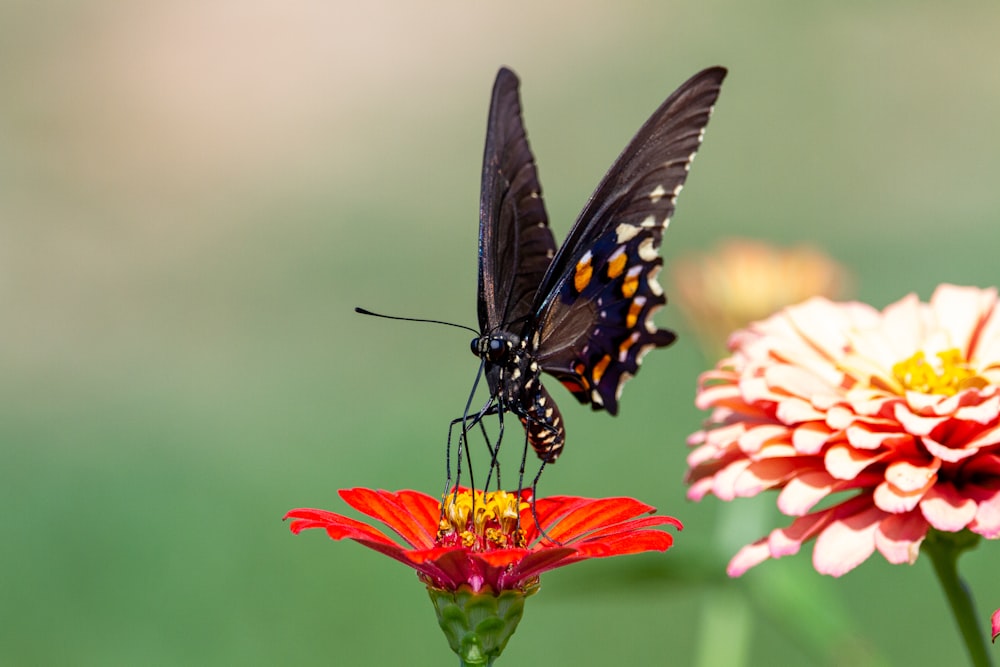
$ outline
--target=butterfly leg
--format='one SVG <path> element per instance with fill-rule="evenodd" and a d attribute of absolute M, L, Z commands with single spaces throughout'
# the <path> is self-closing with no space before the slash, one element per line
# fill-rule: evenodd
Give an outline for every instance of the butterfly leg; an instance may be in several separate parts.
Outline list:
<path fill-rule="evenodd" d="M 466 413 L 450 422 L 446 444 L 446 476 L 445 495 L 452 490 L 451 451 L 455 427 L 461 425 L 458 438 L 456 462 L 455 490 L 461 484 L 462 460 L 464 455 L 469 470 L 470 484 L 471 488 L 475 488 L 470 448 L 468 444 L 468 433 L 478 425 L 482 433 L 491 457 L 491 473 L 499 446 L 499 439 L 494 446 L 490 441 L 482 419 L 493 414 L 502 414 L 502 409 L 491 399 L 474 415 L 469 414 L 467 404 Z"/>
<path fill-rule="evenodd" d="M 533 480 L 531 487 L 531 506 L 532 516 L 536 526 L 541 536 L 558 546 L 562 546 L 562 543 L 549 536 L 544 530 L 540 524 L 538 519 L 536 507 L 537 487 L 543 471 L 548 461 L 542 460 L 538 471 Z"/>
<path fill-rule="evenodd" d="M 484 487 L 484 489 L 488 489 L 494 471 L 496 472 L 497 486 L 498 491 L 502 489 L 501 470 L 499 459 L 500 446 L 502 443 L 505 429 L 504 414 L 503 410 L 497 408 L 496 413 L 498 417 L 498 433 L 495 446 L 491 446 L 489 438 L 484 425 L 481 420 L 480 428 L 488 449 L 490 453 L 491 459 L 489 470 Z"/>

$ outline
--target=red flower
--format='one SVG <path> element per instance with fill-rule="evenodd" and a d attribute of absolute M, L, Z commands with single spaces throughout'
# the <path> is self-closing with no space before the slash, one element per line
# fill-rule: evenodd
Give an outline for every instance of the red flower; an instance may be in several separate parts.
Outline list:
<path fill-rule="evenodd" d="M 409 489 L 396 492 L 358 488 L 339 491 L 345 503 L 391 528 L 406 543 L 403 547 L 380 530 L 354 519 L 319 509 L 294 509 L 287 514 L 293 534 L 312 528 L 323 528 L 333 540 L 350 539 L 412 567 L 429 587 L 455 592 L 464 585 L 477 592 L 487 588 L 495 592 L 536 587 L 540 573 L 586 559 L 669 549 L 673 541 L 672 534 L 651 528 L 662 525 L 683 528 L 679 520 L 666 516 L 641 516 L 656 511 L 650 506 L 630 498 L 588 499 L 564 495 L 536 500 L 537 526 L 530 508 L 530 491 L 524 490 L 520 495 L 501 491 L 487 493 L 461 488 L 447 495 L 444 508 L 436 498 Z M 539 524 L 548 538 L 538 531 Z"/>

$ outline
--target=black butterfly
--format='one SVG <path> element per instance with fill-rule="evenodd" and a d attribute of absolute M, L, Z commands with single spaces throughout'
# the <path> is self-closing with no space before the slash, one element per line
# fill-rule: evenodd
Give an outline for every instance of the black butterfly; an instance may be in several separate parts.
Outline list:
<path fill-rule="evenodd" d="M 623 384 L 637 372 L 643 356 L 652 349 L 673 343 L 675 333 L 655 326 L 650 315 L 667 301 L 655 277 L 663 263 L 658 248 L 719 93 L 727 70 L 716 66 L 700 72 L 683 84 L 652 114 L 605 175 L 558 251 L 549 226 L 533 157 L 523 127 L 516 74 L 505 68 L 499 71 L 493 90 L 483 162 L 480 215 L 478 312 L 480 336 L 472 341 L 472 351 L 483 360 L 494 412 L 512 411 L 524 424 L 530 444 L 545 463 L 555 461 L 564 446 L 565 430 L 556 404 L 541 383 L 542 370 L 556 377 L 583 403 L 616 415 Z"/>

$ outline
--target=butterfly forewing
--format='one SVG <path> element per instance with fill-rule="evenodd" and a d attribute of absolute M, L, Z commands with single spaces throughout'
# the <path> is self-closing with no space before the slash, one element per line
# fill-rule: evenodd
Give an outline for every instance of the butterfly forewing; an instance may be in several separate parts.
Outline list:
<path fill-rule="evenodd" d="M 539 343 L 535 354 L 543 369 L 559 378 L 580 401 L 615 414 L 623 383 L 637 372 L 642 356 L 651 349 L 672 343 L 674 333 L 656 327 L 650 316 L 667 301 L 655 277 L 663 263 L 658 251 L 662 235 L 674 210 L 675 199 L 685 181 L 726 72 L 721 68 L 709 68 L 692 77 L 668 98 L 645 123 L 601 181 L 548 270 L 535 297 Z"/>
<path fill-rule="evenodd" d="M 507 69 L 501 69 L 494 84 L 483 163 L 480 210 L 479 269 L 479 320 L 481 333 L 494 332 L 516 322 L 523 322 L 533 314 L 532 307 L 538 288 L 555 252 L 555 241 L 549 228 L 534 160 L 523 125 L 516 74 Z"/>

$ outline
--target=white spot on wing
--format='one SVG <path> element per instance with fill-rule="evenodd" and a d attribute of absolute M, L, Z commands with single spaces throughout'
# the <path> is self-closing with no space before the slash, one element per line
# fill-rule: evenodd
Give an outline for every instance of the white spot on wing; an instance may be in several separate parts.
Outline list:
<path fill-rule="evenodd" d="M 654 239 L 651 237 L 647 237 L 638 245 L 638 254 L 641 259 L 648 262 L 654 261 L 658 257 L 657 250 L 654 246 Z"/>
<path fill-rule="evenodd" d="M 616 389 L 616 399 L 620 400 L 623 388 L 626 382 L 634 376 L 627 372 L 623 371 L 620 376 L 619 383 Z"/>
<path fill-rule="evenodd" d="M 655 189 L 649 194 L 649 198 L 652 203 L 655 204 L 666 194 L 666 192 L 662 185 L 657 185 Z"/>
<path fill-rule="evenodd" d="M 637 365 L 641 364 L 643 359 L 651 350 L 655 349 L 656 346 L 652 344 L 648 344 L 641 347 L 636 357 L 636 363 Z"/>
<path fill-rule="evenodd" d="M 616 227 L 617 243 L 622 244 L 626 243 L 637 235 L 640 231 L 637 226 L 626 223 L 621 223 Z"/>
<path fill-rule="evenodd" d="M 647 277 L 647 282 L 650 291 L 653 295 L 658 297 L 663 295 L 663 290 L 657 279 L 657 276 L 661 269 L 661 267 L 657 265 L 651 269 Z"/>

